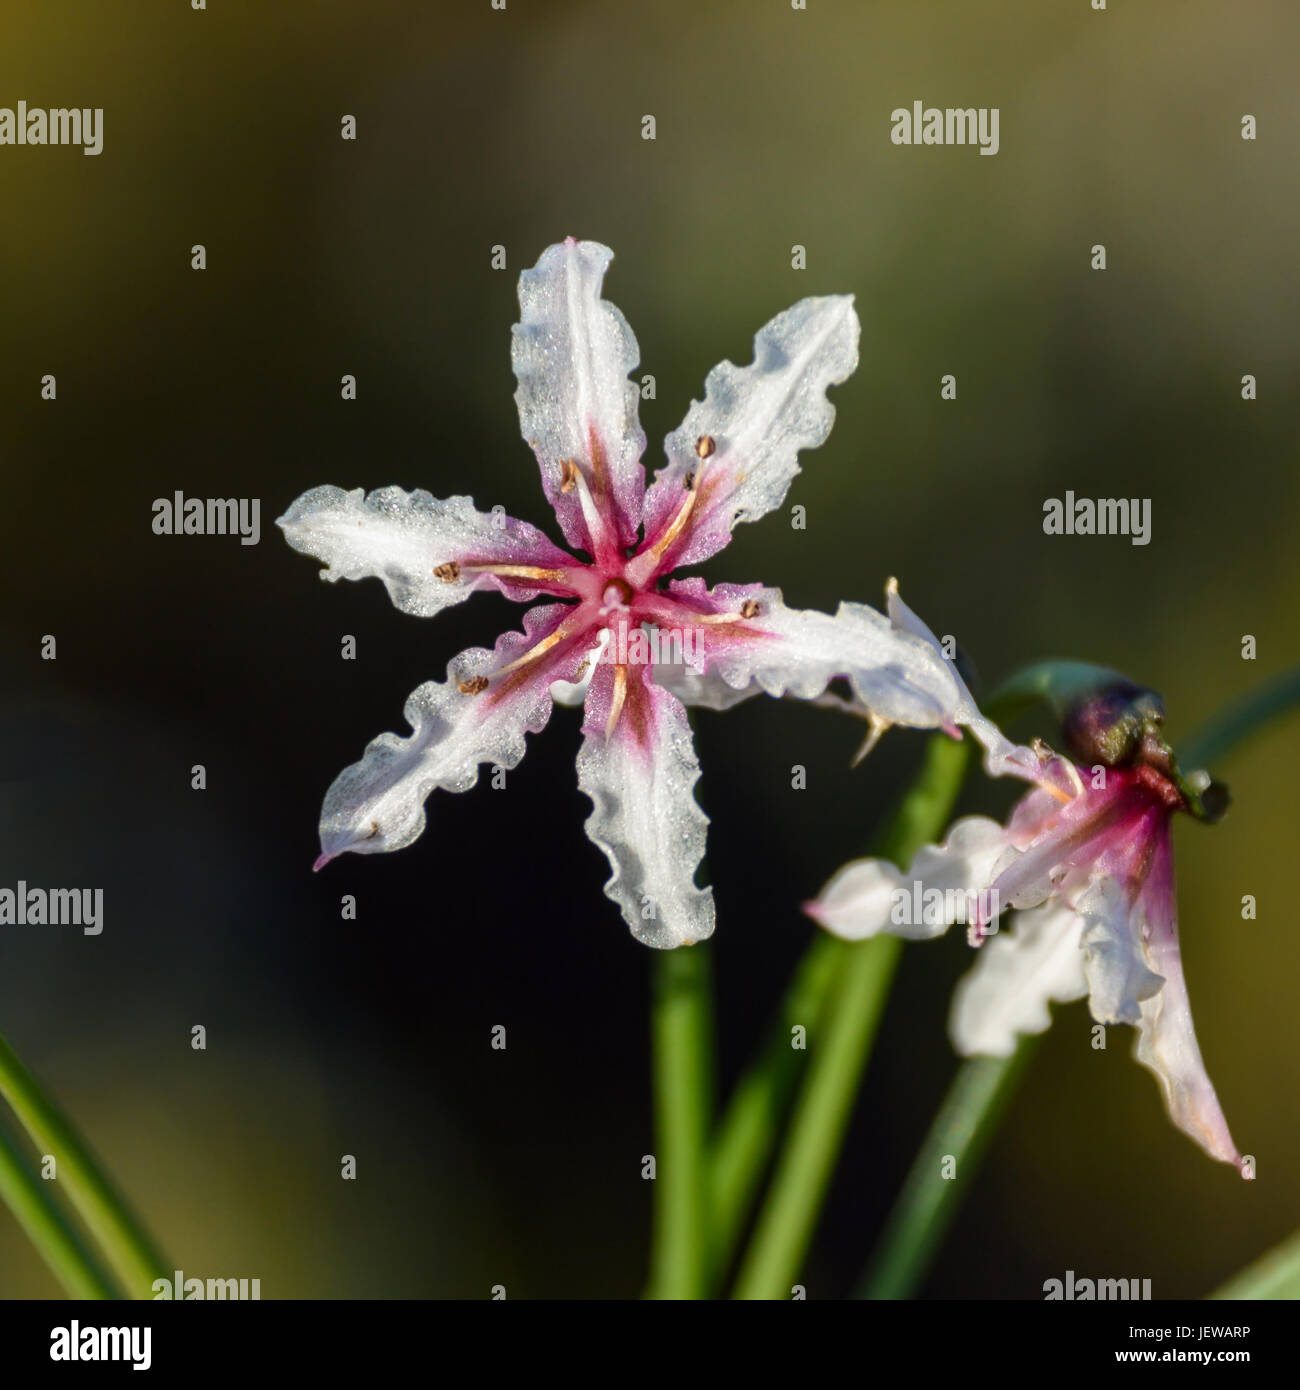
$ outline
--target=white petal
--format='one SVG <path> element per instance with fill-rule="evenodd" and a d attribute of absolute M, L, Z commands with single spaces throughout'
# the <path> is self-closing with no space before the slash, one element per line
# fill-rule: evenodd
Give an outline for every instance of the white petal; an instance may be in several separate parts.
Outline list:
<path fill-rule="evenodd" d="M 1013 930 L 993 935 L 980 950 L 977 962 L 955 987 L 950 1018 L 950 1033 L 956 1050 L 963 1055 L 1010 1056 L 1020 1035 L 1044 1032 L 1051 1024 L 1050 1002 L 1071 1002 L 1087 994 L 1081 945 L 1083 918 L 1058 903 L 1018 914 Z"/>
<path fill-rule="evenodd" d="M 1166 976 L 1162 989 L 1142 1004 L 1142 1017 L 1134 1057 L 1157 1076 L 1171 1120 L 1215 1158 L 1242 1167 L 1242 1163 L 1203 1060 L 1195 1034 L 1187 991 L 1180 963 L 1162 962 Z"/>
<path fill-rule="evenodd" d="M 871 858 L 854 861 L 842 868 L 827 884 L 817 899 L 805 908 L 813 918 L 834 934 L 849 939 L 862 939 L 882 932 L 908 939 L 927 939 L 939 936 L 955 921 L 968 921 L 973 898 L 986 891 L 1006 850 L 1006 831 L 996 821 L 983 817 L 966 817 L 954 822 L 943 845 L 922 847 L 905 872 L 886 859 Z"/>
<path fill-rule="evenodd" d="M 522 273 L 519 285 L 521 320 L 512 331 L 512 363 L 518 386 L 516 397 L 522 433 L 539 460 L 544 488 L 571 545 L 599 549 L 584 515 L 580 490 L 561 491 L 564 461 L 577 463 L 605 522 L 615 529 L 617 546 L 630 546 L 637 536 L 644 490 L 644 470 L 640 463 L 646 440 L 638 419 L 639 388 L 628 379 L 640 360 L 636 339 L 619 309 L 599 297 L 603 279 L 613 254 L 606 246 L 572 239 L 547 248 L 533 268 Z"/>
<path fill-rule="evenodd" d="M 714 612 L 738 608 L 744 599 L 757 604 L 757 616 L 732 624 L 715 626 L 704 633 L 704 667 L 737 692 L 754 686 L 770 695 L 814 699 L 837 677 L 846 678 L 863 708 L 883 723 L 933 729 L 957 722 L 965 710 L 951 664 L 922 639 L 897 630 L 885 616 L 865 604 L 842 603 L 834 616 L 811 610 L 788 609 L 780 590 L 719 585 L 706 596 Z M 669 585 L 669 594 L 698 602 L 700 593 L 688 583 Z"/>
<path fill-rule="evenodd" d="M 798 451 L 819 446 L 830 432 L 836 412 L 825 395 L 829 386 L 843 382 L 858 366 L 859 325 L 851 295 L 804 299 L 766 324 L 754 338 L 754 363 L 742 369 L 725 360 L 708 373 L 704 402 L 694 402 L 681 425 L 664 441 L 669 464 L 658 472 L 646 499 L 646 531 L 649 538 L 661 531 L 679 508 L 688 474 L 699 474 L 699 494 L 689 525 L 667 553 L 675 566 L 698 563 L 727 545 L 734 522 L 755 520 L 780 505 L 799 470 Z M 702 469 L 697 445 L 703 435 L 713 439 L 714 451 Z"/>
<path fill-rule="evenodd" d="M 968 727 L 986 750 L 985 766 L 991 776 L 1010 774 L 1033 778 L 1043 775 L 1038 756 L 1026 748 L 1015 745 L 1003 735 L 994 723 L 983 715 L 960 674 L 954 661 L 945 656 L 942 645 L 934 633 L 901 598 L 896 580 L 890 579 L 886 589 L 888 615 L 897 630 L 910 634 L 927 643 L 950 667 L 955 690 L 953 722 Z"/>
<path fill-rule="evenodd" d="M 1242 1160 L 1203 1061 L 1193 1024 L 1178 938 L 1171 843 L 1167 834 L 1160 845 L 1140 897 L 1135 919 L 1148 964 L 1164 982 L 1158 991 L 1141 1001 L 1142 1016 L 1134 1052 L 1136 1059 L 1156 1075 L 1172 1122 L 1215 1158 L 1238 1167 L 1244 1178 L 1254 1176 Z"/>
<path fill-rule="evenodd" d="M 652 947 L 671 948 L 704 940 L 714 932 L 713 889 L 698 889 L 693 880 L 704 854 L 708 820 L 692 793 L 700 772 L 685 711 L 675 697 L 632 672 L 620 718 L 611 736 L 604 733 L 612 668 L 601 666 L 589 694 L 585 739 L 577 759 L 579 787 L 592 800 L 593 810 L 586 823 L 587 835 L 604 851 L 613 871 L 605 886 L 606 895 L 618 904 L 635 938 Z"/>
<path fill-rule="evenodd" d="M 422 489 L 408 493 L 397 487 L 380 488 L 367 495 L 360 488 L 349 491 L 325 485 L 302 494 L 277 521 L 292 548 L 326 562 L 321 578 L 330 581 L 380 577 L 396 607 L 418 616 L 430 616 L 465 599 L 478 588 L 496 587 L 515 599 L 535 598 L 539 588 L 501 582 L 497 577 L 460 571 L 460 566 L 475 562 L 551 567 L 573 565 L 573 559 L 532 526 L 499 514 L 478 512 L 469 496 L 436 499 Z M 439 577 L 435 571 L 450 564 L 450 578 Z"/>
<path fill-rule="evenodd" d="M 723 711 L 762 693 L 757 683 L 738 690 L 728 684 L 717 671 L 699 672 L 680 660 L 673 662 L 659 662 L 654 667 L 654 679 L 687 707 Z"/>
<path fill-rule="evenodd" d="M 1131 901 L 1120 883 L 1108 875 L 1099 875 L 1076 900 L 1076 909 L 1085 922 L 1082 938 L 1085 974 L 1088 981 L 1090 1010 L 1098 1022 L 1137 1025 L 1143 1016 L 1142 1004 L 1160 989 L 1163 981 L 1147 967 L 1142 950 L 1140 933 L 1131 917 Z"/>
<path fill-rule="evenodd" d="M 361 760 L 344 769 L 327 791 L 320 822 L 321 855 L 316 867 L 347 851 L 365 854 L 398 850 L 418 839 L 425 827 L 424 801 L 436 789 L 462 793 L 477 782 L 479 764 L 489 762 L 511 770 L 525 755 L 525 735 L 545 727 L 552 705 L 549 689 L 555 667 L 564 660 L 565 645 L 560 643 L 511 686 L 509 693 L 496 701 L 483 692 L 473 693 L 473 678 L 485 676 L 514 659 L 525 647 L 556 628 L 570 610 L 562 605 L 548 605 L 525 614 L 526 634 L 506 633 L 493 651 L 471 648 L 450 661 L 446 682 L 426 682 L 412 693 L 403 711 L 414 732 L 405 737 L 385 732 L 370 742 Z"/>

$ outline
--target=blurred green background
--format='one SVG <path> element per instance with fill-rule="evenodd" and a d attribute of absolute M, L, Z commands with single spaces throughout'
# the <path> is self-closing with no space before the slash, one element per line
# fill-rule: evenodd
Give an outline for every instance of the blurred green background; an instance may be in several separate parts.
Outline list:
<path fill-rule="evenodd" d="M 271 524 L 297 493 L 314 484 L 420 486 L 551 524 L 514 412 L 508 346 L 518 272 L 566 233 L 606 241 L 617 254 L 605 291 L 630 318 L 658 396 L 642 406 L 650 466 L 716 360 L 749 361 L 752 332 L 803 294 L 853 291 L 863 323 L 862 367 L 835 395 L 838 425 L 792 489 L 808 529 L 773 513 L 706 567 L 710 578 L 780 584 L 794 605 L 879 600 L 888 575 L 939 633 L 955 633 L 989 684 L 1022 662 L 1059 654 L 1111 664 L 1164 692 L 1174 738 L 1296 656 L 1297 412 L 1297 9 L 1290 3 L 947 3 L 545 4 L 241 3 L 23 6 L 0 6 L 0 105 L 104 107 L 104 152 L 0 147 L 0 448 L 4 455 L 0 881 L 104 887 L 105 933 L 0 928 L 0 1029 L 66 1105 L 187 1275 L 261 1277 L 263 1297 L 336 1296 L 624 1296 L 640 1291 L 648 1230 L 647 957 L 600 894 L 606 863 L 586 841 L 572 767 L 577 720 L 559 713 L 501 796 L 486 787 L 432 805 L 432 828 L 414 848 L 309 873 L 323 789 L 451 655 L 519 618 L 501 599 L 478 598 L 428 625 L 393 611 L 378 584 L 324 588 Z M 1260 1173 L 1248 1186 L 1173 1130 L 1122 1029 L 1096 1054 L 1082 1005 L 1062 1009 L 925 1290 L 931 1296 L 1037 1297 L 1052 1276 L 1150 1277 L 1157 1297 L 1200 1295 L 1300 1223 L 1300 1027 L 1291 896 L 1300 726 L 1292 722 L 1220 768 L 1237 801 L 1221 827 L 1178 829 L 1185 965 L 1202 1047 L 1235 1136 Z M 823 712 L 761 700 L 696 722 L 715 891 L 723 1085 L 754 1048 L 811 928 L 796 906 L 866 842 L 919 756 L 920 739 L 900 732 L 850 772 L 857 730 Z M 943 1025 L 967 949 L 956 934 L 908 951 L 806 1280 L 811 1297 L 847 1293 L 953 1066 Z M 153 536 L 151 501 L 174 492 L 262 498 L 262 542 Z M 893 146 L 888 113 L 914 102 L 1001 109 L 1001 151 Z M 1042 503 L 1064 493 L 1152 498 L 1153 541 L 1043 536 Z M 52 1296 L 57 1288 L 8 1216 L 0 1213 L 0 1296 Z M 980 785 L 968 805 L 1001 812 L 1015 789 Z M 337 659 L 342 633 L 358 636 L 359 660 Z M 358 921 L 338 920 L 344 892 L 359 896 Z"/>

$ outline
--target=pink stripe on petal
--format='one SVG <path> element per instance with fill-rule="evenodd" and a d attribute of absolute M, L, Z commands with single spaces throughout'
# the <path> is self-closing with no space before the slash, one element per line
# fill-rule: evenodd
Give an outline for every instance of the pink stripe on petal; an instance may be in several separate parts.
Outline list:
<path fill-rule="evenodd" d="M 636 339 L 619 309 L 599 296 L 613 253 L 599 243 L 570 239 L 546 249 L 534 267 L 521 273 L 519 285 L 520 320 L 513 329 L 512 361 L 518 384 L 516 395 L 522 434 L 537 456 L 544 489 L 569 543 L 607 561 L 635 542 L 642 515 L 645 437 L 638 420 L 639 389 L 628 377 L 640 360 Z M 570 470 L 576 466 L 583 480 L 577 484 Z"/>
<path fill-rule="evenodd" d="M 616 686 L 614 668 L 601 666 L 589 690 L 584 742 L 577 761 L 579 786 L 592 800 L 593 810 L 585 825 L 589 836 L 604 852 L 612 870 L 604 892 L 619 905 L 635 938 L 658 949 L 692 944 L 710 936 L 715 925 L 712 889 L 697 887 L 694 878 L 704 853 L 707 819 L 693 796 L 699 770 L 684 708 L 668 692 L 652 684 L 648 667 L 628 671 L 622 709 L 611 733 L 606 733 Z"/>
<path fill-rule="evenodd" d="M 1120 773 L 1111 770 L 1111 784 L 1105 791 L 1088 791 L 1049 814 L 1048 793 L 1037 789 L 1021 800 L 1045 814 L 1036 827 L 1031 816 L 1013 814 L 1009 835 L 1023 846 L 1020 853 L 1004 867 L 993 886 L 1004 906 L 1028 907 L 1037 905 L 1062 882 L 1068 870 L 1090 866 L 1109 844 L 1132 836 L 1150 808 L 1149 799 L 1135 795 Z M 1026 842 L 1028 832 L 1038 831 Z"/>

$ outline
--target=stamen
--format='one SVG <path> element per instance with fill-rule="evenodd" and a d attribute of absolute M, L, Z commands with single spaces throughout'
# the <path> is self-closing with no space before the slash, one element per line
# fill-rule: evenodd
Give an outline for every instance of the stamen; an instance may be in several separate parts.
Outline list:
<path fill-rule="evenodd" d="M 558 628 L 519 657 L 496 671 L 495 675 L 500 676 L 517 669 L 535 660 L 572 633 L 572 623 L 563 623 Z"/>
<path fill-rule="evenodd" d="M 852 759 L 850 765 L 855 767 L 861 763 L 873 749 L 882 735 L 890 726 L 890 722 L 873 713 L 868 713 L 867 720 L 869 727 L 866 737 Z"/>
<path fill-rule="evenodd" d="M 1039 783 L 1063 804 L 1068 805 L 1078 796 L 1084 794 L 1086 788 L 1078 769 L 1070 759 L 1057 759 L 1051 748 L 1040 738 L 1035 738 L 1031 745 L 1033 753 L 1044 763 L 1059 762 L 1069 778 L 1074 789 L 1072 795 L 1048 781 Z"/>
<path fill-rule="evenodd" d="M 596 505 L 586 478 L 576 461 L 569 459 L 563 462 L 561 491 L 567 494 L 577 490 L 585 524 L 593 546 L 598 549 L 605 534 L 605 524 Z"/>
<path fill-rule="evenodd" d="M 469 696 L 478 695 L 489 687 L 489 679 L 485 676 L 479 674 L 459 683 L 457 688 L 461 694 Z"/>
<path fill-rule="evenodd" d="M 761 607 L 754 599 L 746 599 L 739 610 L 720 613 L 694 615 L 694 621 L 704 624 L 727 624 L 752 619 L 758 616 L 761 612 Z"/>
<path fill-rule="evenodd" d="M 664 534 L 648 553 L 656 559 L 662 556 L 681 534 L 689 519 L 699 492 L 699 486 L 704 470 L 703 465 L 698 472 L 689 472 L 683 480 L 687 494 L 676 515 Z M 711 436 L 703 435 L 697 440 L 695 451 L 700 460 L 706 460 L 716 452 L 716 443 Z"/>
<path fill-rule="evenodd" d="M 453 582 L 460 577 L 460 567 L 457 562 L 451 561 L 434 567 L 433 572 L 435 577 L 445 582 Z"/>
<path fill-rule="evenodd" d="M 614 687 L 610 711 L 606 728 L 606 738 L 612 736 L 620 717 L 626 699 L 628 676 L 627 667 L 620 663 L 614 670 Z"/>
<path fill-rule="evenodd" d="M 698 493 L 698 486 L 691 486 L 675 517 L 665 532 L 652 548 L 650 552 L 656 559 L 662 556 L 681 534 L 693 510 Z"/>
<path fill-rule="evenodd" d="M 510 578 L 530 579 L 539 582 L 563 582 L 566 576 L 564 571 L 533 566 L 506 564 L 481 564 L 458 567 L 466 573 L 481 573 Z"/>

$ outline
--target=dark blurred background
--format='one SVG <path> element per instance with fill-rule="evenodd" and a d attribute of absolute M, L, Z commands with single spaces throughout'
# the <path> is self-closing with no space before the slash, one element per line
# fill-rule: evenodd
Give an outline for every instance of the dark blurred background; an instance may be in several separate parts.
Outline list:
<path fill-rule="evenodd" d="M 104 888 L 105 930 L 0 928 L 0 1028 L 85 1130 L 180 1268 L 197 1275 L 261 1277 L 263 1296 L 581 1296 L 636 1295 L 644 1278 L 649 1214 L 647 988 L 650 960 L 600 893 L 607 865 L 585 838 L 572 765 L 578 720 L 561 711 L 503 791 L 439 797 L 416 847 L 309 872 L 323 790 L 457 649 L 491 641 L 520 611 L 484 596 L 427 623 L 396 613 L 378 583 L 324 587 L 271 523 L 309 485 L 423 487 L 552 525 L 514 411 L 508 347 L 518 272 L 566 233 L 606 241 L 618 254 L 605 289 L 633 324 L 658 397 L 642 406 L 650 467 L 715 361 L 749 361 L 752 332 L 803 294 L 854 291 L 863 324 L 862 367 L 835 395 L 839 423 L 792 490 L 808 530 L 773 513 L 705 569 L 710 578 L 781 584 L 794 605 L 879 600 L 888 575 L 939 633 L 956 633 L 989 686 L 1020 663 L 1055 654 L 1105 662 L 1164 692 L 1174 737 L 1295 657 L 1298 364 L 1295 5 L 988 3 L 545 4 L 247 3 L 25 6 L 0 7 L 0 105 L 104 107 L 104 153 L 0 146 L 0 448 L 4 455 L 0 881 Z M 1052 1276 L 1150 1277 L 1157 1297 L 1201 1294 L 1300 1223 L 1300 1030 L 1291 897 L 1300 727 L 1289 724 L 1221 767 L 1237 804 L 1220 828 L 1178 827 L 1186 972 L 1206 1061 L 1241 1149 L 1257 1156 L 1260 1181 L 1247 1186 L 1173 1130 L 1122 1029 L 1096 1054 L 1083 1005 L 1061 1010 L 925 1290 L 933 1296 L 1037 1297 Z M 754 1048 L 812 929 L 796 906 L 856 853 L 918 761 L 920 738 L 898 732 L 852 772 L 856 727 L 791 703 L 761 702 L 696 720 L 719 921 L 715 940 L 724 1086 Z M 806 1279 L 811 1297 L 847 1293 L 954 1064 L 944 1033 L 948 998 L 968 955 L 958 935 L 908 950 Z M 890 110 L 914 102 L 1000 108 L 1001 153 L 891 145 Z M 1043 536 L 1042 503 L 1064 493 L 1152 498 L 1153 542 Z M 262 541 L 153 535 L 151 503 L 175 492 L 262 499 Z M 56 1286 L 7 1214 L 0 1213 L 0 1296 L 54 1295 Z M 1015 788 L 981 784 L 966 805 L 1002 813 Z"/>

